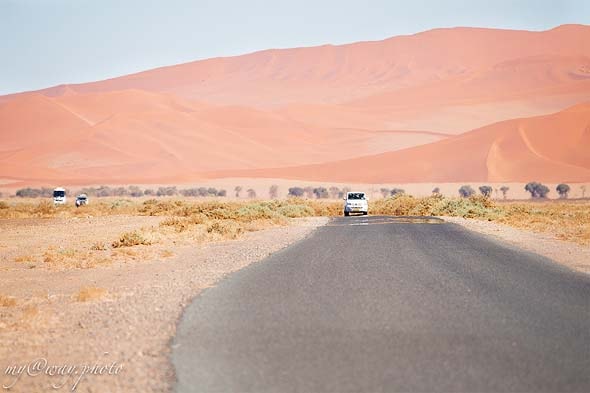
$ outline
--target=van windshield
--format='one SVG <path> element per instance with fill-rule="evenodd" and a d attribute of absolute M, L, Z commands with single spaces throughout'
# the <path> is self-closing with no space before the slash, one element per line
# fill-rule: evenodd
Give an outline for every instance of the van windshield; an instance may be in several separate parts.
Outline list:
<path fill-rule="evenodd" d="M 363 193 L 349 193 L 348 195 L 348 199 L 351 200 L 364 200 L 365 198 L 365 194 Z"/>
<path fill-rule="evenodd" d="M 64 197 L 65 195 L 65 191 L 54 191 L 53 194 L 54 199 L 56 197 Z"/>

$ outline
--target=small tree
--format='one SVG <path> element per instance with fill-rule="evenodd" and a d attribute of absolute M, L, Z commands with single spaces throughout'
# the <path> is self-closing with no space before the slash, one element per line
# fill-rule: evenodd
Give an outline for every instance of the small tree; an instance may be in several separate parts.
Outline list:
<path fill-rule="evenodd" d="M 390 194 L 392 197 L 397 195 L 400 194 L 404 194 L 405 192 L 405 190 L 398 188 L 393 188 L 392 190 L 391 188 Z"/>
<path fill-rule="evenodd" d="M 327 189 L 324 187 L 318 187 L 313 189 L 313 193 L 315 196 L 315 197 L 319 199 L 328 198 L 329 194 Z"/>
<path fill-rule="evenodd" d="M 459 188 L 459 193 L 461 197 L 466 198 L 473 196 L 475 194 L 475 190 L 470 186 L 468 185 L 464 185 Z"/>
<path fill-rule="evenodd" d="M 434 195 L 436 195 L 440 194 L 440 189 L 439 187 L 435 187 L 432 191 L 433 196 Z"/>
<path fill-rule="evenodd" d="M 313 198 L 314 195 L 313 190 L 314 190 L 313 187 L 309 186 L 308 186 L 303 189 L 307 198 Z"/>
<path fill-rule="evenodd" d="M 240 186 L 236 186 L 234 189 L 236 199 L 237 198 L 241 197 L 240 196 L 240 192 L 241 192 L 243 188 Z"/>
<path fill-rule="evenodd" d="M 256 193 L 254 189 L 251 188 L 247 190 L 248 198 L 252 199 L 255 198 L 256 198 Z"/>
<path fill-rule="evenodd" d="M 335 199 L 339 198 L 340 193 L 340 189 L 337 187 L 333 186 L 329 188 L 329 190 L 330 198 Z"/>
<path fill-rule="evenodd" d="M 560 198 L 564 199 L 568 198 L 568 195 L 570 191 L 570 186 L 566 184 L 560 183 L 562 184 L 557 185 L 556 190 L 560 196 Z"/>
<path fill-rule="evenodd" d="M 534 198 L 546 198 L 546 197 L 549 192 L 550 191 L 548 187 L 540 183 L 536 182 L 530 182 L 525 185 L 525 190 L 531 193 L 531 197 Z"/>
<path fill-rule="evenodd" d="M 501 193 L 502 191 L 503 199 L 506 199 L 507 197 L 507 192 L 509 191 L 509 187 L 507 186 L 502 186 L 500 189 Z"/>
<path fill-rule="evenodd" d="M 490 197 L 493 190 L 494 189 L 490 186 L 484 185 L 485 186 L 480 186 L 479 189 L 480 193 L 485 197 L 488 198 Z"/>
<path fill-rule="evenodd" d="M 143 191 L 137 186 L 129 186 L 128 189 L 128 194 L 132 197 L 139 197 L 144 195 Z"/>
<path fill-rule="evenodd" d="M 269 189 L 269 197 L 272 199 L 277 199 L 278 197 L 278 185 L 271 185 Z"/>
<path fill-rule="evenodd" d="M 587 186 L 583 185 L 579 187 L 581 188 L 580 189 L 582 193 L 582 198 L 584 198 L 585 197 L 586 187 Z"/>
<path fill-rule="evenodd" d="M 380 191 L 381 195 L 382 193 L 383 198 L 385 198 L 390 195 L 391 190 L 387 188 L 381 188 Z"/>
<path fill-rule="evenodd" d="M 218 190 L 217 195 L 219 197 L 226 197 L 227 193 L 228 192 L 224 189 L 220 189 L 222 190 Z"/>
<path fill-rule="evenodd" d="M 295 197 L 302 197 L 304 194 L 304 189 L 300 187 L 293 187 L 288 189 L 288 196 Z"/>

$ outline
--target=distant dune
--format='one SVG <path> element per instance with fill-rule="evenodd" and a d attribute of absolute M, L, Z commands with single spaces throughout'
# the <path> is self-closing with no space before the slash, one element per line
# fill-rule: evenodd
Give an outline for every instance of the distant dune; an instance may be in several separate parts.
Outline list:
<path fill-rule="evenodd" d="M 459 181 L 472 182 L 524 182 L 538 180 L 553 182 L 582 182 L 590 180 L 590 104 L 581 104 L 551 115 L 500 122 L 460 135 L 437 142 L 398 151 L 321 164 L 287 168 L 211 173 L 211 177 L 254 177 L 343 182 L 388 183 L 453 182 Z"/>
<path fill-rule="evenodd" d="M 214 174 L 256 173 L 265 176 L 276 173 L 301 179 L 352 180 L 359 182 L 390 181 L 444 181 L 485 180 L 512 181 L 565 179 L 590 181 L 588 170 L 588 134 L 582 127 L 588 126 L 587 105 L 577 106 L 555 115 L 544 116 L 590 100 L 590 26 L 567 25 L 540 32 L 469 28 L 437 29 L 409 36 L 337 46 L 269 50 L 241 56 L 211 59 L 166 67 L 97 82 L 57 86 L 39 91 L 0 96 L 0 179 L 5 183 L 167 183 L 192 182 Z M 370 169 L 354 169 L 357 161 Z M 542 116 L 527 120 L 512 120 L 533 116 Z"/>

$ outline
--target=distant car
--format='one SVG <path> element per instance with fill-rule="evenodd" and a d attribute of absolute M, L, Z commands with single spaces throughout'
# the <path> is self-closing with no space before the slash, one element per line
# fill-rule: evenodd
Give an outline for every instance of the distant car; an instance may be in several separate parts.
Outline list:
<path fill-rule="evenodd" d="M 87 205 L 88 203 L 88 198 L 86 194 L 81 194 L 77 196 L 75 204 L 76 204 L 76 207 L 79 207 L 83 205 Z"/>
<path fill-rule="evenodd" d="M 53 200 L 55 205 L 62 205 L 66 203 L 66 190 L 63 188 L 59 187 L 54 189 L 53 194 Z"/>
<path fill-rule="evenodd" d="M 352 213 L 360 213 L 364 215 L 368 215 L 368 200 L 364 192 L 348 192 L 344 198 L 344 216 L 348 216 Z"/>

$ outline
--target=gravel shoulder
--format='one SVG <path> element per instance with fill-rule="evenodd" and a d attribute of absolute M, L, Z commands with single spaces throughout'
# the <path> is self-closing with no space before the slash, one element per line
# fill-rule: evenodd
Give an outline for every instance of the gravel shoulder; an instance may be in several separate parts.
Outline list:
<path fill-rule="evenodd" d="M 35 254 L 54 244 L 79 241 L 79 237 L 68 240 L 55 235 L 63 223 L 50 220 L 39 222 L 11 223 L 10 232 L 0 236 L 0 254 L 3 260 L 0 266 L 0 294 L 12 301 L 0 306 L 0 385 L 10 385 L 16 380 L 12 392 L 53 391 L 52 385 L 57 385 L 61 391 L 69 391 L 78 377 L 38 375 L 6 376 L 6 367 L 26 365 L 39 358 L 47 359 L 48 365 L 78 366 L 78 370 L 88 370 L 76 387 L 77 392 L 115 391 L 120 392 L 155 392 L 170 391 L 175 374 L 169 362 L 169 343 L 175 332 L 177 322 L 185 306 L 204 289 L 213 286 L 227 275 L 259 260 L 307 236 L 317 227 L 326 224 L 327 218 L 292 219 L 291 225 L 247 233 L 239 239 L 194 245 L 186 242 L 130 248 L 137 250 L 126 258 L 120 258 L 111 263 L 86 269 L 63 269 L 46 267 L 38 260 L 15 262 L 14 258 L 26 251 Z M 127 229 L 158 223 L 156 218 L 120 218 L 107 217 L 93 219 L 106 241 L 121 231 L 121 224 Z M 96 375 L 103 365 L 111 367 L 102 375 Z"/>
<path fill-rule="evenodd" d="M 490 236 L 494 238 L 546 257 L 575 270 L 590 274 L 590 246 L 586 246 L 567 241 L 560 240 L 550 235 L 522 230 L 498 223 L 473 219 L 467 219 L 459 217 L 443 217 L 445 221 L 458 224 L 468 229 Z"/>

